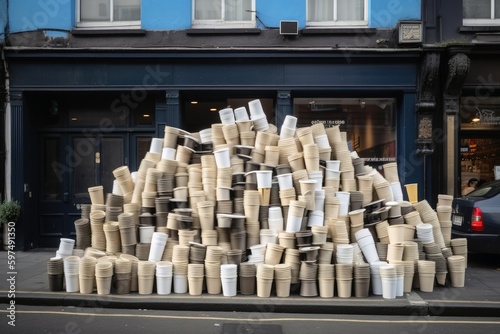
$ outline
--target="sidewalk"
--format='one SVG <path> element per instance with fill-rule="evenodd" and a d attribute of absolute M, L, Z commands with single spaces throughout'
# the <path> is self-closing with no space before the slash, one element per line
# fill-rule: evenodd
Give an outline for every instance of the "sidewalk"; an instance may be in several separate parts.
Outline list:
<path fill-rule="evenodd" d="M 36 249 L 28 252 L 16 252 L 15 257 L 16 265 L 15 270 L 8 270 L 7 257 L 8 253 L 4 251 L 0 252 L 0 303 L 5 304 L 15 300 L 16 307 L 23 305 L 33 305 L 90 307 L 95 309 L 106 308 L 157 309 L 167 310 L 246 312 L 257 312 L 261 313 L 274 312 L 297 313 L 378 315 L 418 315 L 441 316 L 500 316 L 500 270 L 491 265 L 474 264 L 469 261 L 464 288 L 453 288 L 449 286 L 435 286 L 432 293 L 424 293 L 416 289 L 402 297 L 390 300 L 372 295 L 367 298 L 341 298 L 301 297 L 296 291 L 288 298 L 247 296 L 225 297 L 221 295 L 211 295 L 191 296 L 187 294 L 172 294 L 165 296 L 155 295 L 140 295 L 136 293 L 125 295 L 106 295 L 53 292 L 49 291 L 46 268 L 47 260 L 55 255 L 55 249 Z M 7 279 L 15 275 L 15 299 L 9 297 L 9 285 Z M 7 273 L 17 272 L 13 275 Z"/>

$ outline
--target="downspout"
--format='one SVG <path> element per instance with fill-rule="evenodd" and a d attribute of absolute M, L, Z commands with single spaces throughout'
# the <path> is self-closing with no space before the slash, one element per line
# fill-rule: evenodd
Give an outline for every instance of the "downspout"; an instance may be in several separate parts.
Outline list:
<path fill-rule="evenodd" d="M 1 58 L 3 65 L 4 69 L 5 83 L 5 107 L 4 126 L 5 152 L 5 162 L 4 160 L 5 174 L 4 178 L 5 186 L 5 192 L 4 196 L 6 200 L 11 200 L 11 177 L 12 173 L 11 168 L 11 150 L 12 146 L 11 141 L 11 114 L 10 91 L 10 83 L 8 67 L 6 62 L 4 50 L 2 48 L 1 53 Z"/>

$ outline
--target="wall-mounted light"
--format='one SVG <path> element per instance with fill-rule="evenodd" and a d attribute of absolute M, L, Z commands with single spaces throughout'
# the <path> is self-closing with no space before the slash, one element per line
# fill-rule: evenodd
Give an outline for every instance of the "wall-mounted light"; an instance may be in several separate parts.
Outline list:
<path fill-rule="evenodd" d="M 475 116 L 472 120 L 472 122 L 476 123 L 479 122 L 480 122 L 480 118 L 476 117 Z"/>
<path fill-rule="evenodd" d="M 198 101 L 191 101 L 191 104 L 196 105 L 194 104 L 198 104 Z"/>
<path fill-rule="evenodd" d="M 210 108 L 211 113 L 212 112 L 216 112 L 217 110 L 217 108 Z"/>

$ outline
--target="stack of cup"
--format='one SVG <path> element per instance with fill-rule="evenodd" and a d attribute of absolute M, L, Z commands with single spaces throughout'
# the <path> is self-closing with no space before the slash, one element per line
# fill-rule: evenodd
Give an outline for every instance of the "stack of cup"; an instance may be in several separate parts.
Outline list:
<path fill-rule="evenodd" d="M 119 229 L 120 231 L 120 236 L 122 248 L 122 253 L 126 254 L 135 255 L 135 247 L 137 243 L 136 223 L 134 221 L 134 215 L 130 213 L 123 213 L 118 216 Z"/>
<path fill-rule="evenodd" d="M 229 108 L 226 108 L 219 110 L 219 116 L 222 123 L 223 124 L 235 124 L 235 118 L 234 114 L 233 109 L 228 107 Z"/>
<path fill-rule="evenodd" d="M 239 277 L 240 293 L 243 295 L 251 295 L 255 294 L 256 286 L 256 268 L 255 264 L 246 262 L 240 264 L 239 269 Z"/>
<path fill-rule="evenodd" d="M 333 255 L 334 246 L 333 242 L 327 242 L 322 245 L 321 246 L 318 252 L 318 264 L 331 264 Z"/>
<path fill-rule="evenodd" d="M 466 261 L 464 256 L 458 255 L 455 255 L 448 257 L 447 261 L 450 274 L 451 283 L 452 287 L 464 287 L 465 281 L 465 277 Z"/>
<path fill-rule="evenodd" d="M 400 261 L 403 259 L 404 243 L 402 242 L 398 242 L 394 243 L 391 243 L 388 245 L 387 260 L 390 264 L 394 261 Z"/>
<path fill-rule="evenodd" d="M 104 198 L 104 193 L 103 186 L 95 186 L 93 187 L 89 187 L 88 190 L 90 197 L 90 198 L 92 205 L 99 204 L 103 205 L 104 203 L 105 205 Z"/>
<path fill-rule="evenodd" d="M 386 261 L 376 261 L 378 262 L 374 262 L 370 263 L 371 280 L 372 284 L 372 293 L 375 295 L 382 295 L 382 283 L 379 268 L 388 264 Z"/>
<path fill-rule="evenodd" d="M 126 294 L 130 293 L 131 289 L 131 284 L 132 262 L 128 259 L 122 258 L 120 257 L 115 260 L 114 274 L 115 273 L 114 277 L 116 281 L 116 294 Z"/>
<path fill-rule="evenodd" d="M 100 295 L 105 295 L 110 294 L 111 290 L 112 281 L 113 273 L 113 263 L 109 261 L 103 260 L 105 261 L 98 261 L 95 266 L 95 274 L 97 289 L 97 293 Z"/>
<path fill-rule="evenodd" d="M 287 115 L 284 120 L 282 126 L 280 130 L 280 139 L 294 138 L 295 132 L 296 132 L 297 118 L 293 116 L 289 115 Z"/>
<path fill-rule="evenodd" d="M 284 262 L 285 264 L 289 264 L 291 267 L 291 276 L 292 274 L 291 283 L 294 284 L 298 283 L 300 282 L 299 278 L 300 274 L 301 261 L 300 260 L 300 254 L 298 249 L 290 248 L 286 248 L 285 251 L 285 255 Z"/>
<path fill-rule="evenodd" d="M 121 244 L 120 234 L 119 227 L 119 223 L 116 221 L 109 221 L 102 225 L 106 240 L 106 252 L 108 253 L 115 254 L 121 252 L 122 247 Z"/>
<path fill-rule="evenodd" d="M 264 263 L 265 256 L 267 245 L 268 244 L 257 244 L 249 247 L 251 253 L 248 257 L 249 262 L 257 264 L 260 263 Z"/>
<path fill-rule="evenodd" d="M 278 264 L 274 266 L 274 281 L 276 289 L 276 293 L 277 297 L 290 297 L 291 275 L 291 264 Z"/>
<path fill-rule="evenodd" d="M 355 264 L 353 277 L 354 277 L 354 293 L 355 297 L 368 297 L 370 288 L 370 265 L 366 263 Z"/>
<path fill-rule="evenodd" d="M 286 232 L 297 232 L 301 230 L 302 221 L 306 207 L 306 203 L 302 201 L 292 200 L 290 203 L 287 220 L 286 227 Z"/>
<path fill-rule="evenodd" d="M 257 186 L 260 197 L 260 205 L 263 206 L 269 206 L 270 196 L 272 184 L 272 170 L 261 170 L 255 172 L 257 177 Z"/>
<path fill-rule="evenodd" d="M 86 218 L 80 218 L 82 219 L 78 219 L 74 222 L 76 235 L 76 248 L 81 249 L 86 249 L 87 247 L 91 247 L 91 235 L 90 220 Z"/>
<path fill-rule="evenodd" d="M 335 278 L 335 264 L 318 264 L 318 273 L 319 293 L 320 297 L 325 298 L 331 298 L 334 296 Z"/>
<path fill-rule="evenodd" d="M 363 229 L 364 223 L 364 215 L 366 211 L 366 209 L 360 209 L 352 211 L 348 213 L 350 221 L 350 230 L 351 240 L 355 239 L 355 233 L 360 230 Z"/>
<path fill-rule="evenodd" d="M 333 242 L 336 244 L 348 244 L 350 240 L 349 239 L 349 235 L 347 223 L 344 220 L 330 219 L 327 224 Z"/>
<path fill-rule="evenodd" d="M 80 293 L 84 293 L 89 294 L 93 292 L 95 281 L 95 268 L 97 261 L 95 257 L 85 256 L 80 259 L 79 266 L 79 285 Z"/>
<path fill-rule="evenodd" d="M 153 232 L 152 234 L 150 251 L 148 259 L 150 261 L 157 262 L 161 260 L 165 249 L 168 237 L 169 236 L 165 233 L 159 232 Z"/>
<path fill-rule="evenodd" d="M 60 256 L 60 257 L 64 258 L 73 254 L 74 247 L 75 243 L 75 240 L 67 238 L 60 238 L 60 241 L 59 248 L 56 252 L 56 255 Z"/>
<path fill-rule="evenodd" d="M 63 289 L 64 272 L 63 259 L 58 257 L 54 257 L 49 259 L 47 263 L 47 270 L 49 283 L 49 287 L 50 291 L 62 291 Z"/>
<path fill-rule="evenodd" d="M 349 212 L 350 197 L 350 193 L 345 191 L 340 191 L 335 193 L 335 197 L 339 198 L 339 210 L 338 215 L 341 216 L 347 216 Z"/>
<path fill-rule="evenodd" d="M 164 142 L 163 146 L 166 147 L 175 148 L 177 144 L 178 136 L 180 131 L 178 128 L 167 126 L 165 126 L 164 133 Z"/>
<path fill-rule="evenodd" d="M 435 262 L 433 261 L 419 260 L 417 264 L 418 266 L 418 272 L 420 291 L 425 292 L 432 292 L 433 290 L 436 272 Z"/>
<path fill-rule="evenodd" d="M 167 295 L 171 293 L 172 283 L 173 270 L 173 266 L 172 262 L 168 261 L 160 261 L 156 263 L 156 279 L 157 293 L 160 295 Z"/>
<path fill-rule="evenodd" d="M 300 267 L 299 278 L 301 283 L 300 290 L 300 295 L 304 297 L 313 297 L 318 296 L 317 280 L 318 274 L 318 264 L 314 262 L 302 261 Z"/>
<path fill-rule="evenodd" d="M 304 155 L 304 159 L 306 170 L 309 172 L 319 171 L 319 149 L 317 145 L 315 144 L 305 144 L 304 146 L 303 144 Z M 304 137 L 298 137 L 300 138 L 298 139 L 302 138 Z"/>
<path fill-rule="evenodd" d="M 270 297 L 274 274 L 274 265 L 262 264 L 258 264 L 256 273 L 257 283 L 257 297 L 269 298 Z"/>
<path fill-rule="evenodd" d="M 222 286 L 222 290 L 224 297 L 230 297 L 235 296 L 237 292 L 237 281 L 238 277 L 237 272 L 237 264 L 222 264 L 220 267 L 220 274 Z"/>
<path fill-rule="evenodd" d="M 66 287 L 66 292 L 79 292 L 79 268 L 80 258 L 77 256 L 68 256 L 64 258 L 64 275 Z"/>
<path fill-rule="evenodd" d="M 327 242 L 328 226 L 320 226 L 316 225 L 311 227 L 312 237 L 313 237 L 312 242 L 313 245 L 317 245 L 320 246 L 326 243 Z"/>
<path fill-rule="evenodd" d="M 91 241 L 92 247 L 100 250 L 105 251 L 106 249 L 106 239 L 105 234 L 103 229 L 103 225 L 105 221 L 105 212 L 101 210 L 95 210 L 90 213 L 91 231 Z"/>
<path fill-rule="evenodd" d="M 283 219 L 281 207 L 277 206 L 273 207 L 269 207 L 268 219 L 268 223 L 269 229 L 277 233 L 279 233 L 283 231 Z"/>
<path fill-rule="evenodd" d="M 365 228 L 355 233 L 355 237 L 358 244 L 366 260 L 370 263 L 379 261 L 379 257 L 372 234 L 371 235 L 370 230 Z"/>
<path fill-rule="evenodd" d="M 138 261 L 138 269 L 137 273 L 138 277 L 138 293 L 142 295 L 152 294 L 154 285 L 155 273 L 156 263 L 151 261 Z"/>
<path fill-rule="evenodd" d="M 339 198 L 332 196 L 326 196 L 325 194 L 325 206 L 324 210 L 325 220 L 333 219 L 337 219 L 339 215 L 340 206 L 340 202 Z"/>
<path fill-rule="evenodd" d="M 468 255 L 467 239 L 465 238 L 455 238 L 450 241 L 451 246 L 453 251 L 453 255 L 460 255 L 464 257 L 465 259 L 465 268 L 467 268 L 467 253 Z"/>
<path fill-rule="evenodd" d="M 388 265 L 380 266 L 379 271 L 380 275 L 382 284 L 382 295 L 384 299 L 395 299 L 397 291 L 397 280 L 398 280 L 395 265 Z"/>
<path fill-rule="evenodd" d="M 278 244 L 274 243 L 267 243 L 267 245 L 265 253 L 264 262 L 265 264 L 276 265 L 280 263 L 285 248 L 282 246 Z"/>
<path fill-rule="evenodd" d="M 265 131 L 269 129 L 269 125 L 265 114 L 261 103 L 259 99 L 257 99 L 248 102 L 250 117 L 254 124 L 254 131 L 258 132 L 263 131 Z"/>
<path fill-rule="evenodd" d="M 185 245 L 175 245 L 173 248 L 172 262 L 173 264 L 173 281 L 174 293 L 186 293 L 188 290 L 188 275 L 189 253 L 190 247 Z"/>
<path fill-rule="evenodd" d="M 338 296 L 342 298 L 350 298 L 352 294 L 353 269 L 353 264 L 336 264 L 336 280 L 337 286 Z"/>
<path fill-rule="evenodd" d="M 402 297 L 404 294 L 405 269 L 405 265 L 401 263 L 397 264 L 394 264 L 396 269 L 397 280 L 396 297 Z"/>
<path fill-rule="evenodd" d="M 373 198 L 373 176 L 367 175 L 357 175 L 358 183 L 358 189 L 363 195 L 363 206 L 368 204 L 372 202 Z"/>
<path fill-rule="evenodd" d="M 207 293 L 212 294 L 220 294 L 222 289 L 221 284 L 220 270 L 222 257 L 223 253 L 223 249 L 218 246 L 208 246 L 205 259 L 205 275 L 206 281 Z"/>
<path fill-rule="evenodd" d="M 416 226 L 416 231 L 418 239 L 422 241 L 423 245 L 424 244 L 434 243 L 433 228 L 432 224 L 427 224 L 423 223 L 425 224 L 420 224 Z"/>
<path fill-rule="evenodd" d="M 125 254 L 122 253 L 119 258 L 124 259 L 125 259 L 131 262 L 131 269 L 130 288 L 130 292 L 134 292 L 138 291 L 138 265 L 139 259 L 133 255 Z"/>
<path fill-rule="evenodd" d="M 352 265 L 353 263 L 353 246 L 349 244 L 337 244 L 336 247 L 336 263 L 339 264 L 345 264 Z"/>
<path fill-rule="evenodd" d="M 187 275 L 189 288 L 188 289 L 190 295 L 201 295 L 203 289 L 204 269 L 204 264 L 188 264 L 187 269 Z"/>

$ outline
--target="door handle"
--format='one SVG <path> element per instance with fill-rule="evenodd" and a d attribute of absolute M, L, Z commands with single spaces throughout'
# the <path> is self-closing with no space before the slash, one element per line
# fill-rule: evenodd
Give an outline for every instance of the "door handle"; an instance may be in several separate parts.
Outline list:
<path fill-rule="evenodd" d="M 69 200 L 69 194 L 70 193 L 66 192 L 64 193 L 63 194 L 63 200 L 66 204 Z"/>

